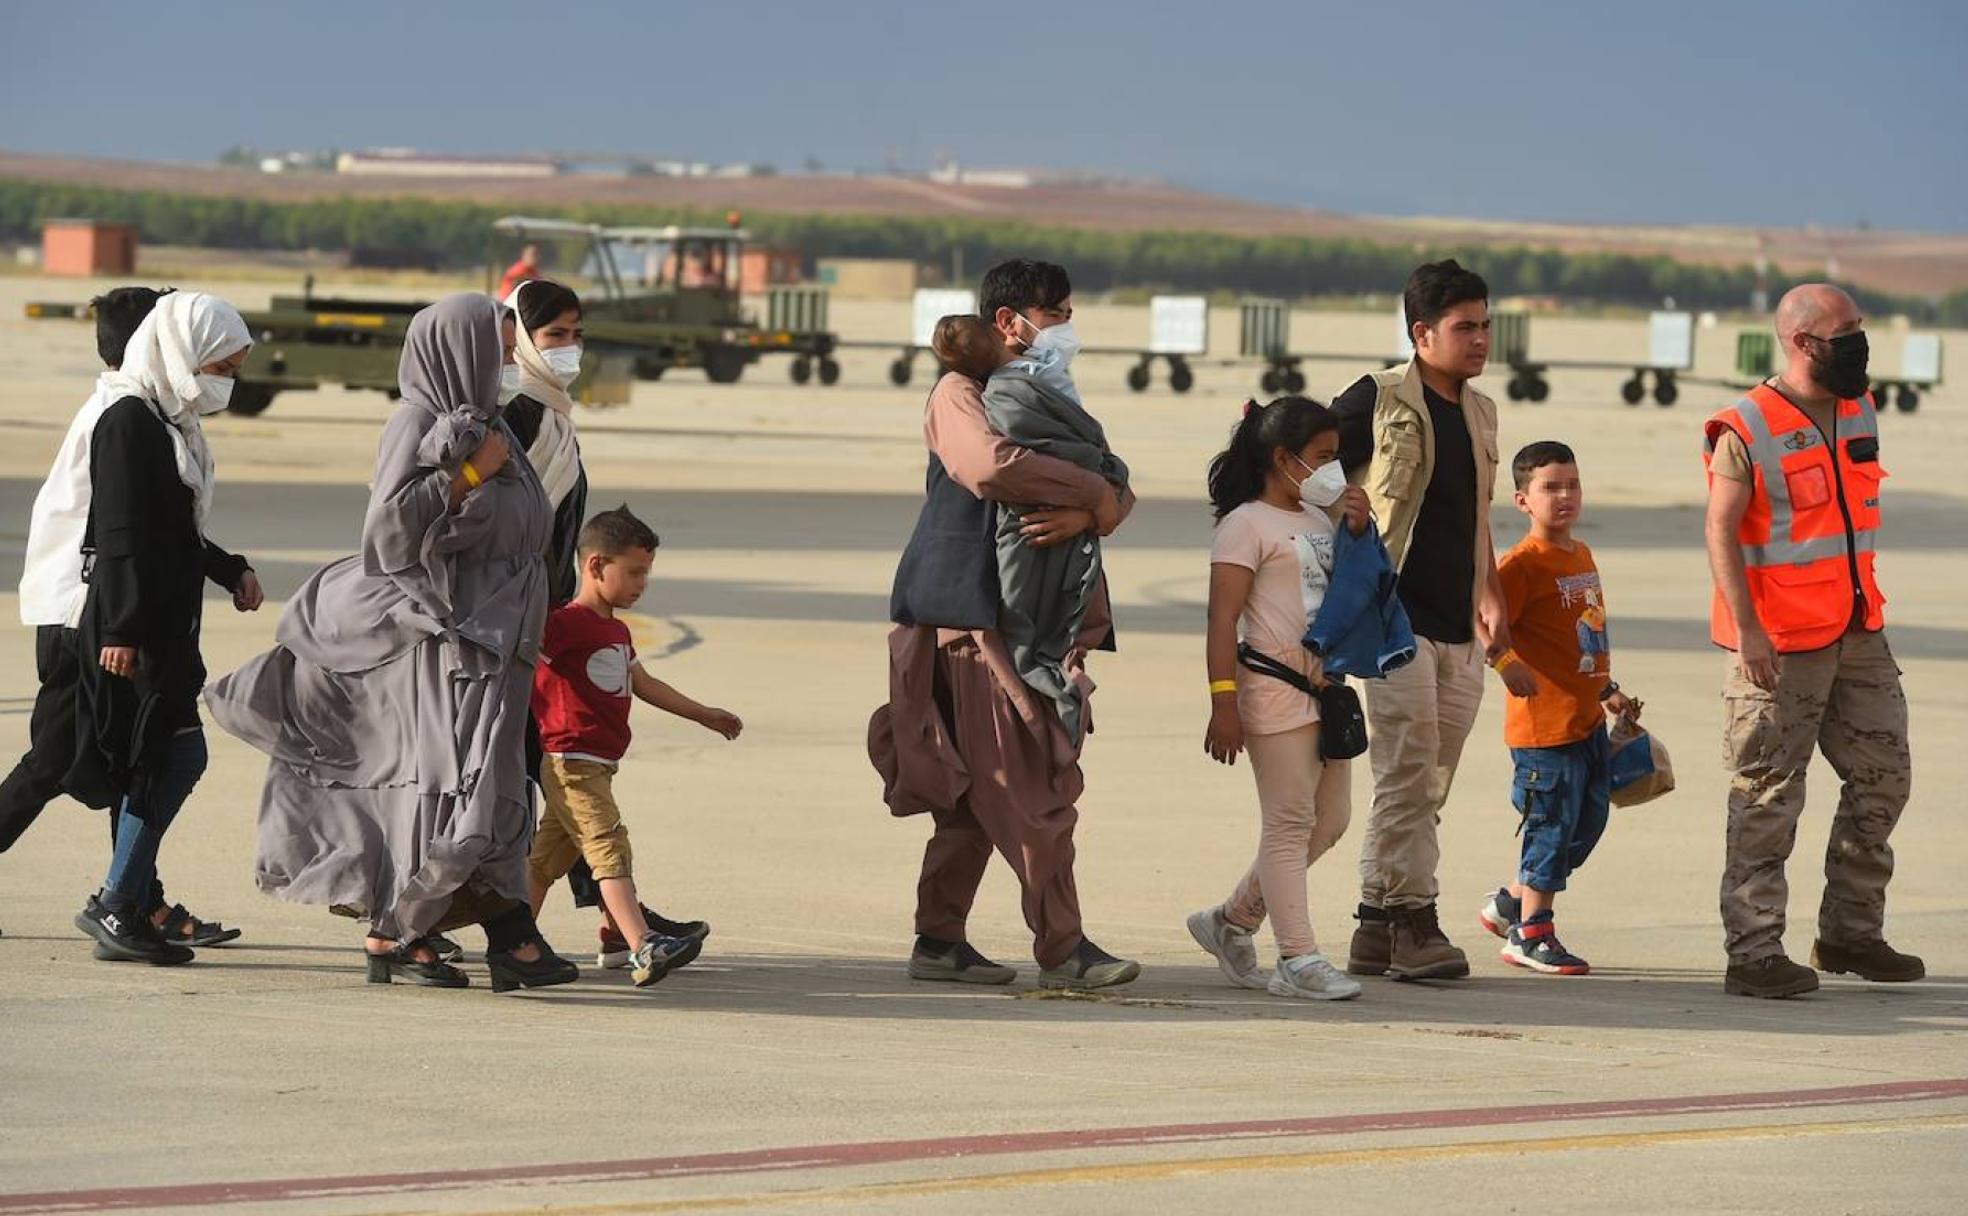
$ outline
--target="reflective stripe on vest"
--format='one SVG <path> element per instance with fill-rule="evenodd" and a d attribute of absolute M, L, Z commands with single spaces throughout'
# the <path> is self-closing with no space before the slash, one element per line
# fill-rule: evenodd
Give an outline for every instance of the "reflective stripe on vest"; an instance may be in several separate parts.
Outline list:
<path fill-rule="evenodd" d="M 1763 544 L 1742 543 L 1745 567 L 1757 568 L 1780 565 L 1799 565 L 1830 558 L 1844 557 L 1848 551 L 1845 537 L 1842 533 L 1800 540 L 1792 540 L 1794 514 L 1783 462 L 1783 447 L 1773 433 L 1761 405 L 1752 398 L 1744 396 L 1732 409 L 1748 436 L 1747 449 L 1752 463 L 1762 474 L 1764 496 L 1770 511 L 1769 539 Z M 1876 415 L 1860 398 L 1858 411 L 1848 419 L 1833 411 L 1833 433 L 1826 441 L 1828 459 L 1836 466 L 1839 459 L 1839 444 L 1853 438 L 1878 435 Z M 1851 552 L 1856 555 L 1876 551 L 1876 529 L 1862 529 L 1852 524 Z M 1818 434 L 1816 424 L 1805 416 L 1805 425 Z M 1840 428 L 1848 422 L 1851 428 L 1848 434 Z"/>

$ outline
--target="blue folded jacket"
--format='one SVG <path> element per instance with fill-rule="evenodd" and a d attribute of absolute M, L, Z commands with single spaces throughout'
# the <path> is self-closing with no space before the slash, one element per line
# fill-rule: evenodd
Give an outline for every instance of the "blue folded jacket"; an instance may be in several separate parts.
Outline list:
<path fill-rule="evenodd" d="M 1306 648 L 1321 657 L 1326 673 L 1380 679 L 1414 659 L 1416 647 L 1411 625 L 1397 594 L 1398 575 L 1376 525 L 1370 520 L 1366 531 L 1357 537 L 1343 524 L 1336 529 L 1334 565 L 1326 595 L 1302 642 Z"/>

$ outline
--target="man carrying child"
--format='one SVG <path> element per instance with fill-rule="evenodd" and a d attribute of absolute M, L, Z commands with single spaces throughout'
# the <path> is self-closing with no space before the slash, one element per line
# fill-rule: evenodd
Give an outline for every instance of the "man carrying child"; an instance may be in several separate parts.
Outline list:
<path fill-rule="evenodd" d="M 967 917 L 994 847 L 1015 870 L 1043 986 L 1097 988 L 1132 981 L 1140 966 L 1102 951 L 1084 934 L 1073 868 L 1082 734 L 1061 718 L 1062 700 L 1083 708 L 1092 686 L 1083 669 L 1088 650 L 1113 648 L 1112 616 L 1104 579 L 1094 576 L 1088 602 L 1063 616 L 1070 631 L 1052 662 L 1048 643 L 1029 647 L 1003 629 L 1007 607 L 1000 575 L 1001 504 L 1024 505 L 1016 529 L 1027 545 L 1042 549 L 1069 544 L 1091 552 L 1124 519 L 1133 497 L 1096 470 L 1007 438 L 987 414 L 984 381 L 1013 359 L 1029 364 L 1032 376 L 1059 384 L 1078 346 L 1071 332 L 1071 285 L 1063 267 L 1016 259 L 989 270 L 980 290 L 980 317 L 943 326 L 945 374 L 930 395 L 923 426 L 929 457 L 924 508 L 897 570 L 891 601 L 889 700 L 870 721 L 869 750 L 894 815 L 930 814 L 934 822 L 917 885 L 916 939 L 907 970 L 917 980 L 991 984 L 1011 983 L 1017 972 L 984 956 L 968 941 Z M 1024 623 L 1050 636 L 1051 626 L 1032 617 Z"/>

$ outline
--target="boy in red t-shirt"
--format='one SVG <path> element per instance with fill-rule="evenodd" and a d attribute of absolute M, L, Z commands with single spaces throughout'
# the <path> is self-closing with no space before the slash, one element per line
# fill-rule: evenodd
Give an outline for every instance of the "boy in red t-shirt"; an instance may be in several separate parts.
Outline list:
<path fill-rule="evenodd" d="M 1544 441 L 1525 446 L 1513 460 L 1516 505 L 1531 519 L 1530 533 L 1497 563 L 1514 647 L 1497 660 L 1498 669 L 1520 663 L 1536 675 L 1536 692 L 1507 701 L 1505 735 L 1515 766 L 1512 802 L 1523 817 L 1519 880 L 1492 895 L 1478 916 L 1485 928 L 1504 939 L 1503 962 L 1548 974 L 1581 975 L 1590 971 L 1587 962 L 1564 949 L 1555 933 L 1552 905 L 1572 872 L 1586 861 L 1608 823 L 1610 789 L 1607 713 L 1639 718 L 1640 702 L 1628 698 L 1612 680 L 1604 593 L 1590 549 L 1571 535 L 1583 501 L 1575 454 L 1563 443 Z"/>
<path fill-rule="evenodd" d="M 612 778 L 631 740 L 629 713 L 633 697 L 734 740 L 742 732 L 742 721 L 726 710 L 704 706 L 649 675 L 636 658 L 629 629 L 615 614 L 633 606 L 645 591 L 659 538 L 624 506 L 589 519 L 578 540 L 581 585 L 576 597 L 547 618 L 532 698 L 544 752 L 541 776 L 546 805 L 528 862 L 531 903 L 536 917 L 550 888 L 582 857 L 587 861 L 600 887 L 603 905 L 615 927 L 632 945 L 632 976 L 637 987 L 647 986 L 694 958 L 702 937 L 665 937 L 648 925 L 631 874 L 631 846 L 612 792 Z"/>

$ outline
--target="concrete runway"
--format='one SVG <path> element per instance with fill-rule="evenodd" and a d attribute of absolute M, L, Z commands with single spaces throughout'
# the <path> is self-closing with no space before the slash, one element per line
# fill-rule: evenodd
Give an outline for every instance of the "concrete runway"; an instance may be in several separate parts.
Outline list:
<path fill-rule="evenodd" d="M 919 386 L 887 389 L 871 354 L 836 389 L 798 389 L 773 378 L 720 389 L 681 377 L 641 387 L 628 409 L 581 418 L 599 506 L 626 499 L 665 539 L 635 630 L 657 674 L 747 718 L 735 745 L 640 709 L 621 787 L 649 903 L 714 924 L 703 961 L 646 992 L 593 968 L 573 987 L 493 997 L 468 932 L 469 992 L 364 985 L 357 925 L 257 894 L 251 874 L 260 757 L 214 732 L 212 769 L 165 845 L 162 871 L 174 899 L 247 930 L 243 940 L 171 971 L 96 963 L 68 921 L 105 865 L 101 819 L 59 803 L 0 863 L 0 1213 L 124 1211 L 590 1213 L 748 1210 L 1186 1212 L 1209 1208 L 1958 1213 L 1968 1192 L 1968 820 L 1968 610 L 1962 609 L 1968 397 L 1946 391 L 1883 425 L 1888 521 L 1880 567 L 1914 718 L 1915 794 L 1900 831 L 1889 927 L 1895 944 L 1926 956 L 1930 980 L 1892 988 L 1833 978 L 1811 998 L 1773 1004 L 1723 996 L 1715 893 L 1721 864 L 1720 659 L 1705 642 L 1706 573 L 1699 547 L 1699 421 L 1729 395 L 1691 392 L 1676 410 L 1604 405 L 1617 376 L 1556 378 L 1551 404 L 1504 408 L 1504 451 L 1547 435 L 1573 442 L 1585 467 L 1587 531 L 1606 576 L 1616 672 L 1674 751 L 1681 789 L 1658 804 L 1622 812 L 1561 905 L 1567 943 L 1595 963 L 1589 979 L 1549 980 L 1506 969 L 1473 914 L 1515 858 L 1498 687 L 1490 689 L 1442 827 L 1444 924 L 1476 963 L 1468 982 L 1369 985 L 1360 1001 L 1310 1007 L 1228 987 L 1182 929 L 1186 913 L 1222 898 L 1255 847 L 1250 779 L 1202 757 L 1201 618 L 1209 521 L 1197 497 L 1203 464 L 1232 424 L 1242 388 L 1207 379 L 1189 397 L 1087 393 L 1147 492 L 1110 554 L 1122 651 L 1101 657 L 1080 842 L 1080 885 L 1093 937 L 1148 968 L 1134 987 L 1079 1000 L 1037 993 L 1013 884 L 994 866 L 972 919 L 978 946 L 1026 973 L 1010 990 L 947 990 L 902 976 L 922 824 L 890 819 L 862 749 L 866 715 L 882 697 L 885 590 L 920 491 Z M 213 534 L 256 558 L 275 597 L 354 544 L 382 399 L 333 391 L 282 399 L 265 418 L 214 423 L 221 478 Z M 33 489 L 91 375 L 86 330 L 18 321 L 18 301 L 50 288 L 0 279 L 0 585 L 11 585 Z M 1835 777 L 1820 764 L 1791 869 L 1791 953 L 1808 953 Z M 1355 830 L 1311 874 L 1313 920 L 1330 952 L 1344 952 L 1368 781 L 1358 773 Z M 223 672 L 269 644 L 277 605 L 248 617 L 212 602 L 207 663 Z M 34 684 L 29 633 L 0 646 L 0 746 L 21 743 Z M 557 892 L 542 923 L 562 951 L 591 959 L 594 923 Z M 1516 516 L 1498 505 L 1499 539 L 1518 536 Z M 1089 360 L 1089 384 L 1121 366 Z"/>

